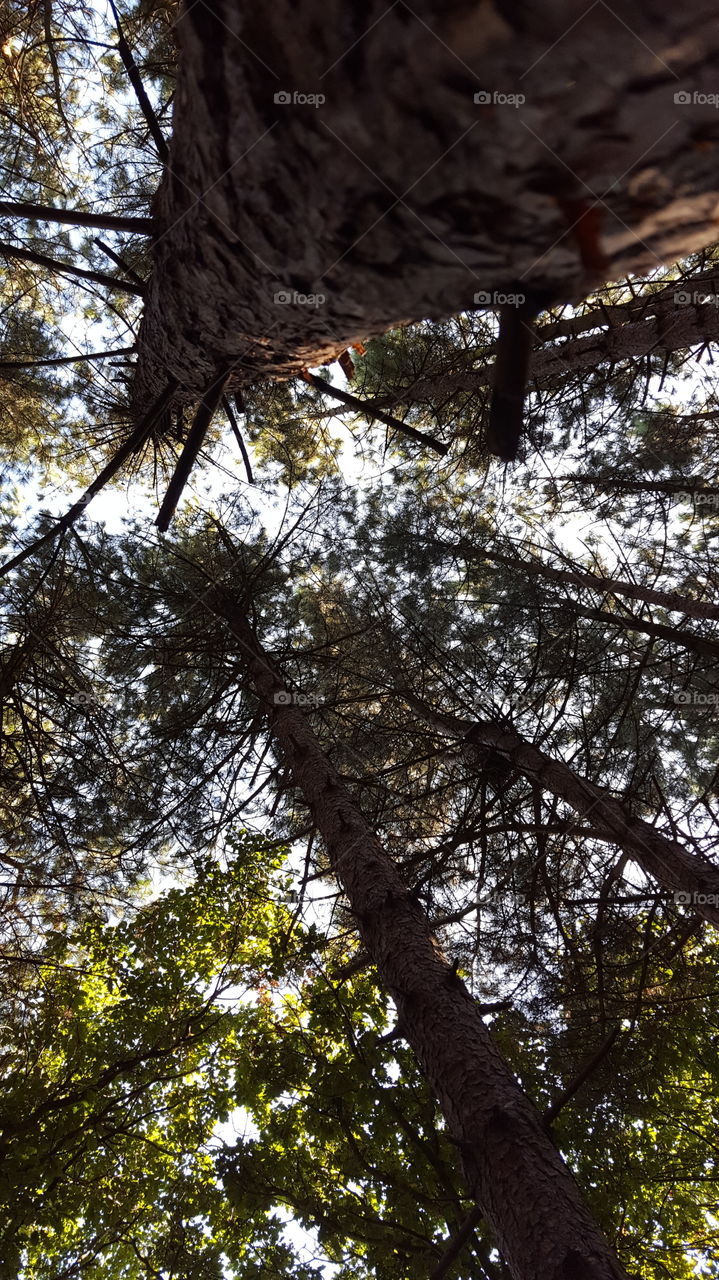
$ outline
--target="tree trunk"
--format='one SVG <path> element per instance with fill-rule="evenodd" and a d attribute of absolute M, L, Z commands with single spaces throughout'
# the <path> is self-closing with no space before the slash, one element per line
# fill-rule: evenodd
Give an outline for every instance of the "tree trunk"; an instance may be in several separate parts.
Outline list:
<path fill-rule="evenodd" d="M 653 0 L 619 0 L 611 6 L 564 0 L 509 5 L 503 0 L 420 0 L 411 8 L 376 0 L 343 9 L 329 22 L 323 1 L 260 3 L 216 0 L 188 5 L 176 29 L 182 52 L 169 163 L 155 202 L 154 265 L 140 335 L 134 402 L 140 416 L 170 374 L 178 376 L 187 400 L 200 399 L 218 364 L 231 363 L 239 382 L 295 374 L 363 338 L 410 320 L 444 317 L 475 305 L 498 305 L 496 291 L 547 290 L 560 301 L 580 298 L 603 277 L 645 272 L 714 241 L 719 179 L 712 149 L 717 115 L 711 95 L 719 78 L 719 29 L 711 0 L 662 7 Z"/>
<path fill-rule="evenodd" d="M 541 327 L 537 330 L 540 344 L 535 347 L 531 363 L 530 390 L 555 391 L 564 387 L 574 378 L 580 378 L 599 367 L 714 343 L 719 342 L 719 292 L 715 303 L 683 304 L 667 299 L 657 313 L 636 321 L 608 327 L 599 332 L 581 334 L 570 341 L 541 346 L 545 330 Z M 490 363 L 478 368 L 452 369 L 445 374 L 419 378 L 411 384 L 374 398 L 371 403 L 386 410 L 398 405 L 432 404 L 461 392 L 474 393 L 485 391 L 491 386 L 494 366 Z"/>
<path fill-rule="evenodd" d="M 535 746 L 510 727 L 493 722 L 472 720 L 434 711 L 406 691 L 404 697 L 437 729 L 476 747 L 490 749 L 502 757 L 522 776 L 535 783 L 614 836 L 616 842 L 643 871 L 665 889 L 679 896 L 676 900 L 691 906 L 696 913 L 715 926 L 719 925 L 719 867 L 666 836 L 642 819 L 634 816 L 625 804 L 615 798 L 604 788 L 578 776 L 563 760 L 553 758 Z"/>
<path fill-rule="evenodd" d="M 258 698 L 270 713 L 274 736 L 283 759 L 326 844 L 333 869 L 354 914 L 362 940 L 396 1006 L 399 1032 L 410 1044 L 441 1106 L 450 1137 L 460 1152 L 469 1192 L 481 1207 L 514 1280 L 626 1280 L 626 1275 L 583 1203 L 577 1187 L 532 1105 L 501 1058 L 477 1005 L 438 948 L 424 911 L 408 890 L 397 869 L 319 745 L 303 711 L 293 704 L 280 676 L 243 615 L 230 600 L 218 593 L 211 606 L 228 621 Z"/>
<path fill-rule="evenodd" d="M 504 565 L 514 573 L 518 572 L 537 579 L 543 579 L 604 594 L 609 594 L 659 606 L 669 611 L 695 618 L 719 620 L 719 605 L 708 601 L 695 600 L 679 594 L 593 573 L 584 569 L 558 569 L 537 559 L 529 560 L 517 555 L 510 555 L 490 550 L 484 546 L 476 547 L 463 539 L 454 544 L 438 539 L 422 539 L 423 543 L 437 547 L 472 562 L 488 561 Z M 677 638 L 681 636 L 682 632 L 674 632 Z"/>
<path fill-rule="evenodd" d="M 650 493 L 660 495 L 680 497 L 684 494 L 697 498 L 700 506 L 704 497 L 707 501 L 707 506 L 715 507 L 719 505 L 714 499 L 719 499 L 719 487 L 707 484 L 702 478 L 692 477 L 685 479 L 651 481 L 647 480 L 633 480 L 604 475 L 570 474 L 553 478 L 556 483 L 569 482 L 592 487 L 606 493 L 623 492 L 633 494 Z M 713 413 L 702 415 L 708 419 L 718 419 L 719 411 Z"/>

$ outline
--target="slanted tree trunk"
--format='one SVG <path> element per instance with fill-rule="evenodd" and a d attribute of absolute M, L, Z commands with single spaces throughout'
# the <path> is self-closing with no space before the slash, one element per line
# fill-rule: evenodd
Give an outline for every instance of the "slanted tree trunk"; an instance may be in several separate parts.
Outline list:
<path fill-rule="evenodd" d="M 719 342 L 719 292 L 714 303 L 678 303 L 669 297 L 646 317 L 596 330 L 601 318 L 596 314 L 592 323 L 593 332 L 581 332 L 570 341 L 544 342 L 554 329 L 554 324 L 539 327 L 531 364 L 530 389 L 555 392 L 600 367 L 691 348 Z M 486 392 L 492 384 L 494 364 L 488 363 L 478 368 L 453 368 L 446 373 L 418 378 L 410 384 L 374 398 L 372 403 L 385 411 L 397 405 L 433 404 L 462 392 L 471 393 Z"/>
<path fill-rule="evenodd" d="M 472 763 L 471 748 L 477 748 L 477 768 L 483 768 L 487 749 L 505 759 L 517 773 L 564 802 L 578 813 L 614 836 L 616 843 L 640 866 L 647 876 L 672 893 L 683 895 L 677 900 L 685 903 L 711 924 L 719 926 L 719 867 L 632 814 L 628 806 L 615 798 L 607 789 L 582 778 L 562 760 L 553 757 L 535 746 L 510 726 L 489 721 L 468 719 L 436 711 L 406 691 L 404 697 L 439 731 L 464 741 L 468 747 L 468 761 Z"/>
<path fill-rule="evenodd" d="M 440 951 L 425 914 L 319 744 L 303 710 L 291 703 L 280 675 L 241 612 L 229 598 L 218 592 L 210 606 L 227 620 L 258 698 L 270 714 L 273 733 L 282 757 L 325 842 L 333 870 L 347 898 L 363 942 L 397 1008 L 399 1033 L 409 1042 L 441 1106 L 450 1137 L 459 1150 L 468 1187 L 487 1220 L 514 1280 L 626 1280 L 626 1274 L 585 1207 L 576 1185 L 533 1107 L 502 1059 L 475 1003 Z"/>
<path fill-rule="evenodd" d="M 474 305 L 497 305 L 495 290 L 540 289 L 561 301 L 581 297 L 601 278 L 645 271 L 715 240 L 719 182 L 713 147 L 717 114 L 710 96 L 719 81 L 719 29 L 712 0 L 662 6 L 651 0 L 618 0 L 610 6 L 571 0 L 511 4 L 501 0 L 420 0 L 411 6 L 375 0 L 328 14 L 323 0 L 261 4 L 256 0 L 207 0 L 188 5 L 176 26 L 181 52 L 170 159 L 153 209 L 157 235 L 141 333 L 133 402 L 139 417 L 171 374 L 181 380 L 185 397 L 198 400 L 219 367 L 233 366 L 238 382 L 287 375 L 327 359 L 358 339 L 407 321 L 443 317 Z"/>
<path fill-rule="evenodd" d="M 574 483 L 583 486 L 590 486 L 602 492 L 635 494 L 648 493 L 673 497 L 685 494 L 689 497 L 696 498 L 696 504 L 701 505 L 704 500 L 708 508 L 715 509 L 719 504 L 719 487 L 707 484 L 703 478 L 691 477 L 686 479 L 664 480 L 633 480 L 606 475 L 569 474 L 555 477 L 555 482 Z M 719 417 L 719 411 L 702 415 L 690 415 L 715 420 Z"/>
<path fill-rule="evenodd" d="M 467 562 L 489 562 L 501 564 L 512 570 L 533 578 L 546 580 L 603 594 L 608 594 L 662 607 L 666 610 L 694 618 L 719 620 L 719 604 L 706 600 L 701 600 L 612 577 L 606 577 L 583 568 L 559 569 L 536 558 L 531 559 L 515 554 L 510 555 L 473 544 L 464 539 L 453 543 L 438 539 L 428 538 L 421 540 L 424 545 L 429 545 L 458 556 Z"/>

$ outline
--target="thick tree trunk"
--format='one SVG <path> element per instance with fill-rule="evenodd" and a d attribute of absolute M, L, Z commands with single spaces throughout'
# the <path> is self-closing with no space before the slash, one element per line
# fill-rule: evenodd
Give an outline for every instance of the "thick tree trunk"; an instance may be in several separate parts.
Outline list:
<path fill-rule="evenodd" d="M 451 1138 L 460 1152 L 468 1187 L 491 1227 L 514 1280 L 626 1280 L 626 1275 L 583 1203 L 576 1184 L 544 1128 L 541 1119 L 500 1056 L 476 1004 L 441 953 L 421 907 L 407 889 L 397 869 L 319 745 L 303 711 L 293 704 L 280 676 L 236 605 L 218 593 L 212 605 L 228 622 L 257 695 L 271 714 L 273 732 L 282 756 L 326 843 L 332 866 L 357 921 L 361 938 L 397 1008 L 399 1031 L 410 1044 L 439 1101 Z"/>
<path fill-rule="evenodd" d="M 141 330 L 134 398 L 139 416 L 170 373 L 182 380 L 187 399 L 199 399 L 219 364 L 233 363 L 238 381 L 296 373 L 364 337 L 413 319 L 443 317 L 474 305 L 497 305 L 496 290 L 546 289 L 559 300 L 580 297 L 601 277 L 646 271 L 715 240 L 719 182 L 714 152 L 716 112 L 712 96 L 719 80 L 719 32 L 713 0 L 664 7 L 653 0 L 619 0 L 610 7 L 584 0 L 549 0 L 511 5 L 502 0 L 422 0 L 410 7 L 376 0 L 328 13 L 323 0 L 265 5 L 252 0 L 207 0 L 189 5 L 177 25 L 181 57 L 169 164 L 155 203 L 155 264 Z"/>
<path fill-rule="evenodd" d="M 666 836 L 642 819 L 634 816 L 627 806 L 602 787 L 578 776 L 564 761 L 554 758 L 535 746 L 510 727 L 487 721 L 469 720 L 433 710 L 421 701 L 406 693 L 409 702 L 439 730 L 479 748 L 477 765 L 482 768 L 484 749 L 488 748 L 502 757 L 521 775 L 538 785 L 614 836 L 616 843 L 654 880 L 666 890 L 681 895 L 678 899 L 715 926 L 719 925 L 719 867 Z"/>

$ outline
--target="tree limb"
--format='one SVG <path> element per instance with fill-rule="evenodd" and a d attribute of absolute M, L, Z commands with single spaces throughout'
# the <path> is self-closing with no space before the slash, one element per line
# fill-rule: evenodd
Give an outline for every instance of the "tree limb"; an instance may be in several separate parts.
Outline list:
<path fill-rule="evenodd" d="M 8 257 L 30 262 L 55 272 L 80 278 L 87 279 L 99 284 L 139 296 L 144 296 L 144 288 L 132 282 L 120 279 L 101 272 L 75 266 L 71 264 L 62 262 L 31 250 L 10 245 L 5 242 L 0 242 L 0 252 Z"/>
<path fill-rule="evenodd" d="M 150 235 L 153 229 L 153 220 L 149 217 L 115 215 L 75 210 L 66 210 L 58 207 L 26 202 L 0 201 L 0 214 L 47 222 L 52 222 L 77 226 L 84 226 L 120 232 L 133 232 Z"/>

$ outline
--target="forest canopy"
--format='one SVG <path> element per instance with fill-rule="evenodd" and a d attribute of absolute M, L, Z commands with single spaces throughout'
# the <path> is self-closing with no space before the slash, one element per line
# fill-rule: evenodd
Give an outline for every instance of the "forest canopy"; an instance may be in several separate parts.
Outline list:
<path fill-rule="evenodd" d="M 630 7 L 479 4 L 374 7 L 332 19 L 319 7 L 219 2 L 0 3 L 0 439 L 1 609 L 0 1280 L 410 1280 L 696 1280 L 719 1276 L 717 1106 L 719 1071 L 719 585 L 715 551 L 719 528 L 719 276 L 713 75 L 719 39 L 700 0 L 667 17 L 641 3 L 625 40 Z M 582 193 L 537 159 L 551 137 Z M 575 77 L 593 47 L 595 77 L 582 107 Z M 587 184 L 622 157 L 628 167 L 599 190 Z M 487 153 L 481 191 L 472 163 Z"/>

